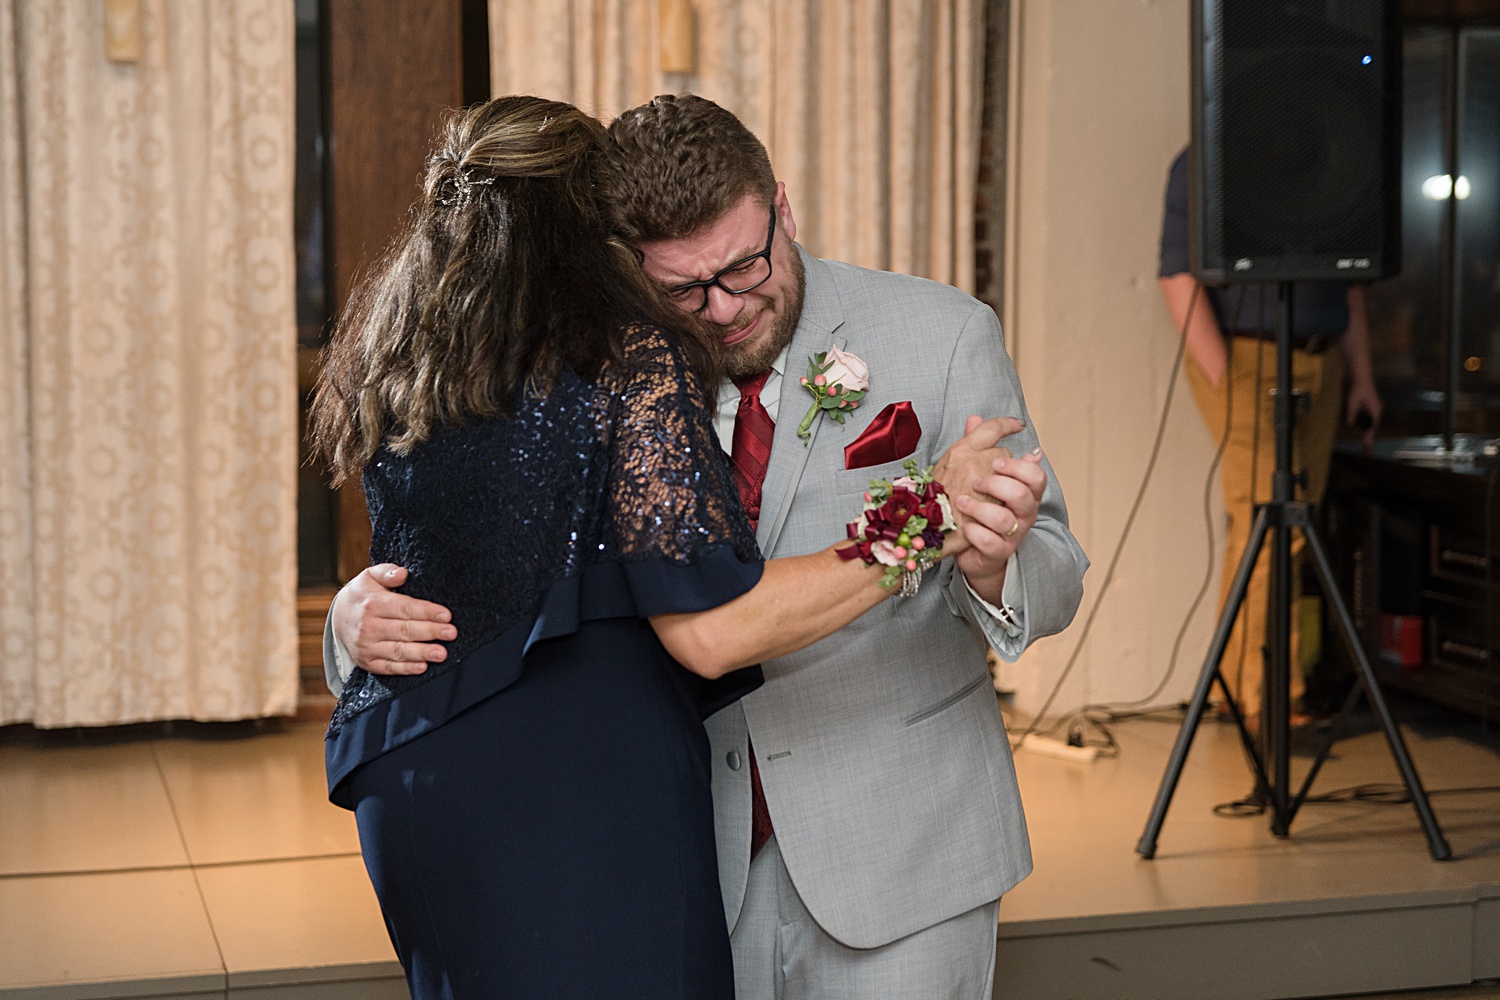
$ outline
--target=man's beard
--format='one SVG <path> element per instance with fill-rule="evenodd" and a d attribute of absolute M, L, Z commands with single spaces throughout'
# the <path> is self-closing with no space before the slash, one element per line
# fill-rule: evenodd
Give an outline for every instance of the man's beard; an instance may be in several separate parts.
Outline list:
<path fill-rule="evenodd" d="M 724 348 L 724 371 L 729 378 L 741 378 L 759 373 L 768 369 L 794 336 L 800 318 L 805 292 L 805 268 L 794 245 L 791 250 L 788 268 L 794 279 L 783 301 L 781 309 L 774 318 L 771 335 L 751 348 L 741 351 L 732 346 Z"/>

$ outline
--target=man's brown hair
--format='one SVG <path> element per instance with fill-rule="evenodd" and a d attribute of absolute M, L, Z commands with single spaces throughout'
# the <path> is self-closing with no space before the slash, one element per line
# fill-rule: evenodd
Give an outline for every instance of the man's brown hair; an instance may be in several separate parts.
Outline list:
<path fill-rule="evenodd" d="M 775 178 L 766 149 L 735 115 L 710 100 L 693 95 L 665 95 L 621 114 L 608 128 L 614 143 L 606 169 L 600 172 L 601 195 L 620 236 L 632 246 L 687 236 L 718 220 L 748 193 L 757 194 L 769 207 L 775 195 Z"/>

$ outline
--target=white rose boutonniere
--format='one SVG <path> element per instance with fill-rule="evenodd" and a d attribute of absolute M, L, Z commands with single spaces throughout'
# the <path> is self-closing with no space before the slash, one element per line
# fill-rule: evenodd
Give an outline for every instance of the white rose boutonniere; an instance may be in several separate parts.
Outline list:
<path fill-rule="evenodd" d="M 829 351 L 811 356 L 807 375 L 800 379 L 801 385 L 808 390 L 815 400 L 798 426 L 797 433 L 805 445 L 809 442 L 812 423 L 820 413 L 828 413 L 837 423 L 844 424 L 849 411 L 858 408 L 859 402 L 867 393 L 870 385 L 869 370 L 865 362 L 853 354 L 832 347 Z"/>

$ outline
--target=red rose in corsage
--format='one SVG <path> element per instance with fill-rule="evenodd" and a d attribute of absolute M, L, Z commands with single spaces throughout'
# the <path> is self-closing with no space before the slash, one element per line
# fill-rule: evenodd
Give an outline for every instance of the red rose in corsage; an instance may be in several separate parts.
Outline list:
<path fill-rule="evenodd" d="M 903 464 L 908 474 L 893 481 L 871 479 L 861 515 L 847 525 L 848 537 L 854 544 L 838 550 L 839 557 L 848 560 L 858 558 L 869 564 L 878 564 L 886 567 L 880 584 L 888 589 L 900 582 L 902 596 L 912 596 L 917 592 L 923 572 L 941 559 L 944 534 L 955 529 L 956 525 L 949 499 L 942 485 L 933 480 L 933 466 L 921 471 L 914 460 L 909 459 Z"/>
<path fill-rule="evenodd" d="M 797 433 L 805 445 L 809 443 L 811 426 L 817 415 L 827 412 L 838 424 L 844 424 L 849 412 L 857 408 L 867 393 L 870 385 L 868 366 L 856 356 L 833 347 L 828 351 L 811 356 L 807 375 L 800 379 L 800 384 L 810 392 L 815 400 L 798 426 Z"/>

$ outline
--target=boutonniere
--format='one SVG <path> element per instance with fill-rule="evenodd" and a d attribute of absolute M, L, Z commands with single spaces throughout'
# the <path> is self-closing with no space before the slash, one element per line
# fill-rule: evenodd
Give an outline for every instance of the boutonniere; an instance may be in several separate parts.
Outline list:
<path fill-rule="evenodd" d="M 797 433 L 805 445 L 809 442 L 812 423 L 822 413 L 828 413 L 838 424 L 843 424 L 849 412 L 857 408 L 869 389 L 869 372 L 867 364 L 854 355 L 833 347 L 828 351 L 811 356 L 807 375 L 800 379 L 800 383 L 813 396 L 814 401 L 798 426 Z"/>

